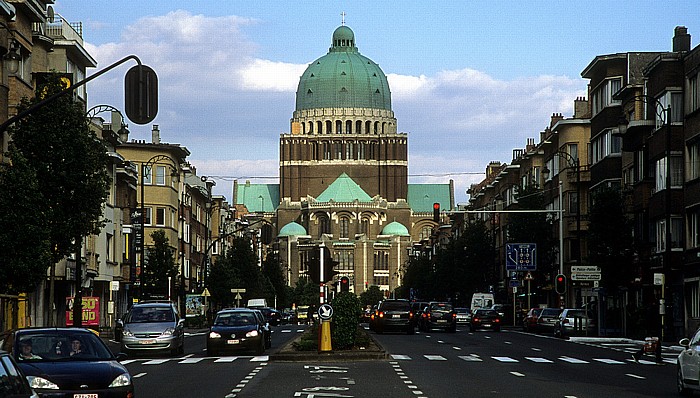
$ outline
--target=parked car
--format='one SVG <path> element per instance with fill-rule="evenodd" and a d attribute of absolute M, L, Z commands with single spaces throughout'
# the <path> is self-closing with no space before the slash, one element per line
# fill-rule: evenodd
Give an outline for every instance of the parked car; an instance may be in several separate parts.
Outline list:
<path fill-rule="evenodd" d="M 264 322 L 258 314 L 256 310 L 243 308 L 234 308 L 219 311 L 216 316 L 207 336 L 207 356 L 214 356 L 224 353 L 239 352 L 244 351 L 253 353 L 259 355 L 263 353 L 267 347 L 267 333 Z"/>
<path fill-rule="evenodd" d="M 527 332 L 535 331 L 537 327 L 538 318 L 544 308 L 539 307 L 535 307 L 530 309 L 523 318 L 522 322 L 523 330 Z"/>
<path fill-rule="evenodd" d="M 700 390 L 700 372 L 697 371 L 700 367 L 700 358 L 698 354 L 700 351 L 700 327 L 690 339 L 684 338 L 679 341 L 679 345 L 684 348 L 679 354 L 677 360 L 677 389 L 679 394 L 684 395 L 692 395 L 694 390 Z"/>
<path fill-rule="evenodd" d="M 125 354 L 114 355 L 103 341 L 92 331 L 86 328 L 68 327 L 36 328 L 15 329 L 0 334 L 1 349 L 9 353 L 21 368 L 31 388 L 40 396 L 53 397 L 129 397 L 134 395 L 134 388 L 130 373 L 118 360 L 127 359 Z"/>
<path fill-rule="evenodd" d="M 164 351 L 175 355 L 184 353 L 184 319 L 181 319 L 176 307 L 170 302 L 144 302 L 135 304 L 130 308 L 123 321 L 123 329 L 121 341 L 121 351 L 128 354 L 139 352 L 159 352 Z"/>
<path fill-rule="evenodd" d="M 588 312 L 584 309 L 574 309 L 568 308 L 562 310 L 555 322 L 553 332 L 555 336 L 563 338 L 568 336 L 579 335 L 591 336 L 595 334 L 597 330 L 594 318 L 592 312 Z"/>
<path fill-rule="evenodd" d="M 536 331 L 539 332 L 549 333 L 553 333 L 555 323 L 562 309 L 556 308 L 544 308 L 538 317 L 537 322 Z"/>
<path fill-rule="evenodd" d="M 456 309 L 455 307 L 456 316 L 456 320 L 457 324 L 469 324 L 470 318 L 471 318 L 470 313 L 470 308 L 458 307 Z"/>
<path fill-rule="evenodd" d="M 0 397 L 27 398 L 38 398 L 38 395 L 30 387 L 27 379 L 20 367 L 19 367 L 10 354 L 4 351 L 0 351 Z"/>
<path fill-rule="evenodd" d="M 411 306 L 409 301 L 404 299 L 388 299 L 381 302 L 378 306 L 375 320 L 374 329 L 377 333 L 382 333 L 386 331 L 400 331 L 409 334 L 414 334 L 416 323 L 414 314 L 411 310 Z"/>
<path fill-rule="evenodd" d="M 418 322 L 419 330 L 427 332 L 433 329 L 442 329 L 452 333 L 456 332 L 456 313 L 450 303 L 442 302 L 431 302 L 424 310 Z"/>
<path fill-rule="evenodd" d="M 469 330 L 472 332 L 476 331 L 480 329 L 488 329 L 496 331 L 500 331 L 501 323 L 501 315 L 495 310 L 491 309 L 477 308 L 472 314 L 469 326 Z"/>

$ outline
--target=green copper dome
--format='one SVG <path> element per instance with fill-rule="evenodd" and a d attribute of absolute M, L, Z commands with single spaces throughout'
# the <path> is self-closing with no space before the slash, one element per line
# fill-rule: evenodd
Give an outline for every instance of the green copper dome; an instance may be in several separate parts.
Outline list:
<path fill-rule="evenodd" d="M 389 235 L 408 236 L 410 235 L 408 230 L 405 226 L 398 222 L 394 221 L 384 227 L 380 235 Z"/>
<path fill-rule="evenodd" d="M 282 227 L 277 237 L 294 236 L 300 236 L 307 235 L 307 232 L 303 226 L 295 222 L 291 222 L 286 225 Z"/>
<path fill-rule="evenodd" d="M 296 110 L 323 108 L 367 108 L 391 110 L 391 96 L 387 79 L 380 67 L 370 59 L 360 54 L 355 44 L 354 32 L 348 26 L 340 26 L 333 33 L 332 45 L 328 53 L 310 64 L 301 76 L 296 95 Z"/>

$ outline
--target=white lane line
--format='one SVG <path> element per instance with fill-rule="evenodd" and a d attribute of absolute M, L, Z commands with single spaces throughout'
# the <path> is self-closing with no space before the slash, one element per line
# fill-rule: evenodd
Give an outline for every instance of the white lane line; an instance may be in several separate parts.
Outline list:
<path fill-rule="evenodd" d="M 440 355 L 424 355 L 425 358 L 429 360 L 440 361 L 445 361 L 448 360 L 444 357 Z"/>
<path fill-rule="evenodd" d="M 638 375 L 632 374 L 628 374 L 630 373 L 624 375 L 626 375 L 627 376 L 638 379 L 646 379 L 646 377 Z"/>
<path fill-rule="evenodd" d="M 611 364 L 625 364 L 625 362 L 620 361 L 612 359 L 602 358 L 593 358 L 594 361 L 597 361 L 602 363 Z"/>
<path fill-rule="evenodd" d="M 221 363 L 221 362 L 225 363 L 229 363 L 234 361 L 239 357 L 235 356 L 229 356 L 225 357 L 221 357 L 215 360 L 214 362 L 218 362 Z"/>
<path fill-rule="evenodd" d="M 256 356 L 250 359 L 251 362 L 266 362 L 269 360 L 269 356 Z"/>
<path fill-rule="evenodd" d="M 512 342 L 508 341 L 503 342 L 508 345 L 512 345 Z"/>
<path fill-rule="evenodd" d="M 519 372 L 508 372 L 511 374 L 518 377 L 524 377 L 525 375 Z"/>
<path fill-rule="evenodd" d="M 545 358 L 537 357 L 526 357 L 524 358 L 533 362 L 540 363 L 552 363 L 554 362 L 550 360 Z"/>
<path fill-rule="evenodd" d="M 159 359 L 157 360 L 150 360 L 146 362 L 144 362 L 144 365 L 157 365 L 162 364 L 169 361 L 169 359 Z"/>
<path fill-rule="evenodd" d="M 574 364 L 585 364 L 590 363 L 587 361 L 569 357 L 560 357 L 559 360 L 560 360 Z"/>
<path fill-rule="evenodd" d="M 455 350 L 461 350 L 461 348 L 456 346 L 451 347 Z"/>
<path fill-rule="evenodd" d="M 458 356 L 459 358 L 469 362 L 482 362 L 482 359 L 473 355 L 469 355 L 467 356 Z"/>
<path fill-rule="evenodd" d="M 500 362 L 504 362 L 515 363 L 519 362 L 519 361 L 509 357 L 491 357 L 491 358 Z"/>
<path fill-rule="evenodd" d="M 534 351 L 535 351 L 539 352 L 542 351 L 542 349 L 534 347 L 530 348 Z"/>
<path fill-rule="evenodd" d="M 131 359 L 133 360 L 128 360 L 120 361 L 121 364 L 126 365 L 131 364 L 129 363 L 137 362 L 137 360 L 135 360 Z"/>
<path fill-rule="evenodd" d="M 440 340 L 436 341 L 441 344 L 444 344 L 444 341 Z"/>
<path fill-rule="evenodd" d="M 199 362 L 203 360 L 205 358 L 188 358 L 183 360 L 178 362 L 178 363 L 183 364 L 194 364 Z"/>
<path fill-rule="evenodd" d="M 133 376 L 131 377 L 134 378 L 139 378 L 144 376 L 148 373 L 139 373 Z"/>
<path fill-rule="evenodd" d="M 391 355 L 392 359 L 399 360 L 411 360 L 411 357 L 407 355 L 393 354 Z"/>
<path fill-rule="evenodd" d="M 286 330 L 283 330 L 280 332 L 285 333 L 291 333 L 292 331 L 288 329 L 284 329 Z"/>

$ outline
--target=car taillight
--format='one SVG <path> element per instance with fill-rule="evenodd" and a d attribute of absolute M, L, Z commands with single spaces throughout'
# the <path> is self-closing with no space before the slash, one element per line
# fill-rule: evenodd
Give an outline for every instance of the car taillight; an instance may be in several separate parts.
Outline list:
<path fill-rule="evenodd" d="M 474 322 L 479 322 L 480 321 L 478 317 L 473 317 Z"/>
<path fill-rule="evenodd" d="M 569 322 L 568 319 L 564 319 L 563 318 L 562 323 L 568 323 Z"/>
<path fill-rule="evenodd" d="M 379 317 L 382 318 L 384 317 L 384 312 L 379 311 L 381 312 L 379 312 Z"/>
<path fill-rule="evenodd" d="M 413 312 L 409 312 L 409 318 L 413 318 L 414 316 Z"/>
<path fill-rule="evenodd" d="M 500 321 L 499 317 L 498 319 L 497 317 L 495 320 L 496 323 L 499 323 Z"/>

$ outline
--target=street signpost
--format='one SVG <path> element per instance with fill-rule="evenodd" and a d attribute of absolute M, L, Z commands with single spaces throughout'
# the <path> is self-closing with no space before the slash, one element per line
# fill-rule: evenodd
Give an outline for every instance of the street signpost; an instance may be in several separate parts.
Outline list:
<path fill-rule="evenodd" d="M 534 271 L 537 269 L 536 262 L 536 243 L 506 243 L 505 251 L 506 263 L 506 270 L 511 271 Z"/>
<path fill-rule="evenodd" d="M 236 289 L 231 289 L 231 293 L 236 293 L 235 300 L 236 298 L 237 303 L 236 307 L 240 307 L 240 301 L 242 298 L 243 297 L 239 294 L 241 293 L 245 293 L 247 289 L 243 288 L 234 288 Z"/>
<path fill-rule="evenodd" d="M 601 281 L 601 269 L 596 266 L 571 266 L 571 281 Z"/>

